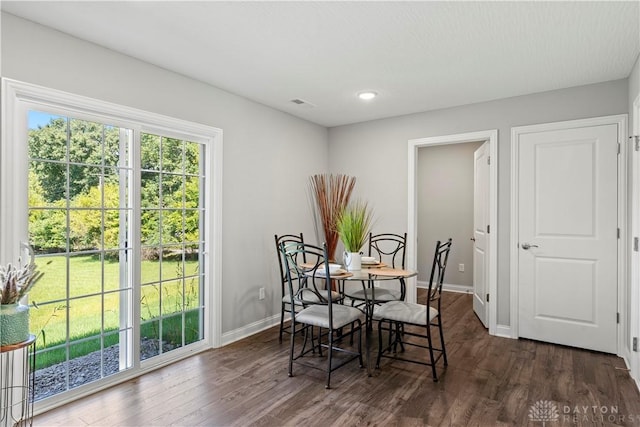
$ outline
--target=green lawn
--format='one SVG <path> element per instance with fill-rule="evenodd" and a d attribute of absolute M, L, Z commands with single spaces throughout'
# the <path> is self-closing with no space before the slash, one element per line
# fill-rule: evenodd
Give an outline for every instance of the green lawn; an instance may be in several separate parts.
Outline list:
<path fill-rule="evenodd" d="M 119 315 L 121 298 L 125 304 L 131 294 L 129 289 L 120 289 L 120 274 L 118 261 L 106 261 L 103 265 L 98 258 L 85 255 L 70 258 L 68 267 L 65 256 L 38 256 L 36 263 L 44 275 L 29 294 L 29 301 L 38 305 L 30 310 L 30 330 L 38 336 L 37 348 L 54 347 L 66 342 L 67 316 L 69 320 L 69 339 L 73 341 L 89 337 L 97 338 L 73 345 L 73 352 L 76 357 L 100 348 L 99 336 L 101 332 L 113 332 L 105 336 L 105 347 L 118 342 Z M 199 301 L 198 278 L 194 277 L 186 280 L 187 290 L 183 292 L 181 281 L 183 266 L 181 261 L 166 259 L 162 261 L 143 261 L 141 273 L 142 281 L 141 320 L 146 322 L 142 330 L 142 336 L 157 337 L 157 322 L 151 321 L 161 314 L 165 317 L 163 324 L 163 339 L 181 340 L 182 316 L 177 314 L 184 310 L 189 311 L 185 320 L 189 334 L 185 341 L 192 342 L 197 339 L 192 336 L 197 325 Z M 38 357 L 41 367 L 64 359 L 64 348 Z M 194 261 L 185 261 L 184 268 L 186 276 L 197 275 L 198 262 Z M 63 300 L 67 294 L 67 274 L 70 278 L 68 286 L 70 301 L 68 305 L 64 301 L 49 303 L 58 300 Z M 98 294 L 104 289 L 105 295 Z"/>

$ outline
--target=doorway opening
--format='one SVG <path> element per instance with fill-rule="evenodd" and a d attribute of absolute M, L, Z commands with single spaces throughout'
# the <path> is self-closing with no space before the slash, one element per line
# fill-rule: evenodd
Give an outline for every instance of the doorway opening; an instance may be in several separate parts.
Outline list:
<path fill-rule="evenodd" d="M 419 148 L 430 147 L 441 145 L 459 144 L 483 141 L 487 142 L 489 155 L 487 160 L 490 164 L 489 172 L 488 223 L 487 255 L 486 262 L 488 299 L 487 322 L 490 335 L 500 335 L 497 325 L 497 258 L 496 254 L 497 242 L 497 129 L 467 133 L 408 140 L 408 222 L 407 259 L 408 267 L 412 269 L 418 269 L 418 208 L 419 204 L 418 189 L 419 170 L 418 168 Z M 415 302 L 416 298 L 416 281 L 412 280 L 408 285 L 407 300 Z M 467 244 L 466 240 L 458 244 Z"/>

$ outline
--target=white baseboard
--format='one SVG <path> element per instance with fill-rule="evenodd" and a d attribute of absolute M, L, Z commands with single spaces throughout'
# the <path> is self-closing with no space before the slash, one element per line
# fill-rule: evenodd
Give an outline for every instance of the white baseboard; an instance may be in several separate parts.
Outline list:
<path fill-rule="evenodd" d="M 629 375 L 634 382 L 635 383 L 636 387 L 640 392 L 640 379 L 635 377 L 634 377 L 630 362 L 632 356 L 633 357 L 633 353 L 631 353 L 626 347 L 622 353 L 617 355 L 622 358 L 624 362 Z"/>
<path fill-rule="evenodd" d="M 443 291 L 463 293 L 467 293 L 468 294 L 473 293 L 473 286 L 463 285 L 449 284 L 443 283 Z M 416 286 L 419 288 L 423 288 L 428 289 L 428 282 L 422 281 L 418 281 Z"/>
<path fill-rule="evenodd" d="M 279 325 L 280 319 L 280 312 L 270 317 L 257 321 L 235 330 L 223 333 L 221 339 L 221 346 L 227 345 L 257 333 L 277 325 Z"/>
<path fill-rule="evenodd" d="M 445 283 L 443 286 L 443 291 L 473 294 L 473 286 L 458 285 Z M 513 339 L 514 338 L 518 339 L 512 335 L 512 331 L 510 325 L 496 325 L 496 330 L 494 336 L 495 336 Z M 417 288 L 428 288 L 428 282 L 422 281 L 417 281 Z"/>
<path fill-rule="evenodd" d="M 511 327 L 507 325 L 496 325 L 496 327 L 495 336 L 507 338 L 513 338 L 518 339 L 512 335 Z"/>

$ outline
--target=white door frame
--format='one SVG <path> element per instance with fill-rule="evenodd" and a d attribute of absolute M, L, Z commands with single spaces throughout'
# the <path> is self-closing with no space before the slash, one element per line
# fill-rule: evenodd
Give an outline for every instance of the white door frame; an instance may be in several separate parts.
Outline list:
<path fill-rule="evenodd" d="M 633 237 L 638 238 L 640 235 L 640 152 L 635 149 L 636 141 L 630 137 L 631 144 L 629 149 L 632 157 L 632 170 L 631 183 L 632 198 L 631 217 L 629 224 L 631 231 L 629 234 L 630 242 L 630 247 L 631 275 L 628 287 L 629 291 L 629 306 L 631 309 L 628 318 L 630 323 L 628 326 L 628 333 L 625 339 L 625 345 L 622 350 L 628 366 L 631 370 L 631 376 L 636 382 L 637 387 L 640 388 L 640 353 L 632 351 L 632 339 L 640 336 L 640 291 L 640 252 L 633 248 Z M 634 136 L 640 135 L 640 92 L 633 103 L 631 114 L 633 122 L 632 132 Z"/>
<path fill-rule="evenodd" d="M 627 114 L 617 115 L 525 126 L 512 127 L 511 132 L 511 218 L 510 251 L 510 321 L 512 338 L 519 338 L 518 272 L 519 212 L 518 208 L 519 190 L 519 148 L 517 142 L 520 135 L 529 133 L 611 124 L 616 124 L 618 128 L 618 140 L 620 151 L 618 158 L 618 227 L 620 231 L 620 237 L 618 241 L 618 276 L 617 285 L 618 295 L 617 302 L 620 319 L 618 326 L 617 352 L 620 356 L 624 341 L 623 332 L 625 328 L 622 327 L 625 320 L 624 303 L 626 299 L 626 289 L 625 285 L 627 274 L 626 268 L 627 264 L 627 226 L 626 209 L 627 203 L 626 180 L 626 143 L 628 130 L 627 125 Z"/>
<path fill-rule="evenodd" d="M 489 141 L 489 153 L 491 165 L 489 173 L 489 221 L 490 231 L 487 251 L 489 255 L 488 277 L 489 305 L 489 318 L 487 319 L 489 327 L 489 334 L 497 336 L 497 236 L 498 232 L 497 213 L 497 191 L 498 185 L 497 164 L 497 153 L 498 133 L 497 129 L 458 134 L 414 139 L 408 141 L 408 230 L 406 251 L 408 268 L 413 270 L 417 269 L 417 171 L 418 149 L 422 147 L 484 141 Z M 408 290 L 406 299 L 410 302 L 416 302 L 416 277 L 409 279 L 407 284 Z"/>

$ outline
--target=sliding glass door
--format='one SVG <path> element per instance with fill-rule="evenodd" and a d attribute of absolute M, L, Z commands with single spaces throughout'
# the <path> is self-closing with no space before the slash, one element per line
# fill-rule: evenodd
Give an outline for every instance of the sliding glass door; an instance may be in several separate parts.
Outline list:
<path fill-rule="evenodd" d="M 135 362 L 152 358 L 202 340 L 204 336 L 204 236 L 206 212 L 204 163 L 206 146 L 199 142 L 49 112 L 30 110 L 28 114 L 28 162 L 29 166 L 28 211 L 29 242 L 36 256 L 36 263 L 45 276 L 29 295 L 36 308 L 31 313 L 31 327 L 37 334 L 36 401 L 132 368 Z"/>
<path fill-rule="evenodd" d="M 214 269 L 220 251 L 210 252 L 220 244 L 214 230 L 219 220 L 219 191 L 221 130 L 48 89 L 3 79 L 3 134 L 0 161 L 0 234 L 0 262 L 18 262 L 19 249 L 27 240 L 43 277 L 29 294 L 31 332 L 37 336 L 35 401 L 63 401 L 70 391 L 75 396 L 138 374 L 212 346 L 219 335 L 212 332 L 216 316 L 211 314 L 220 274 Z"/>

